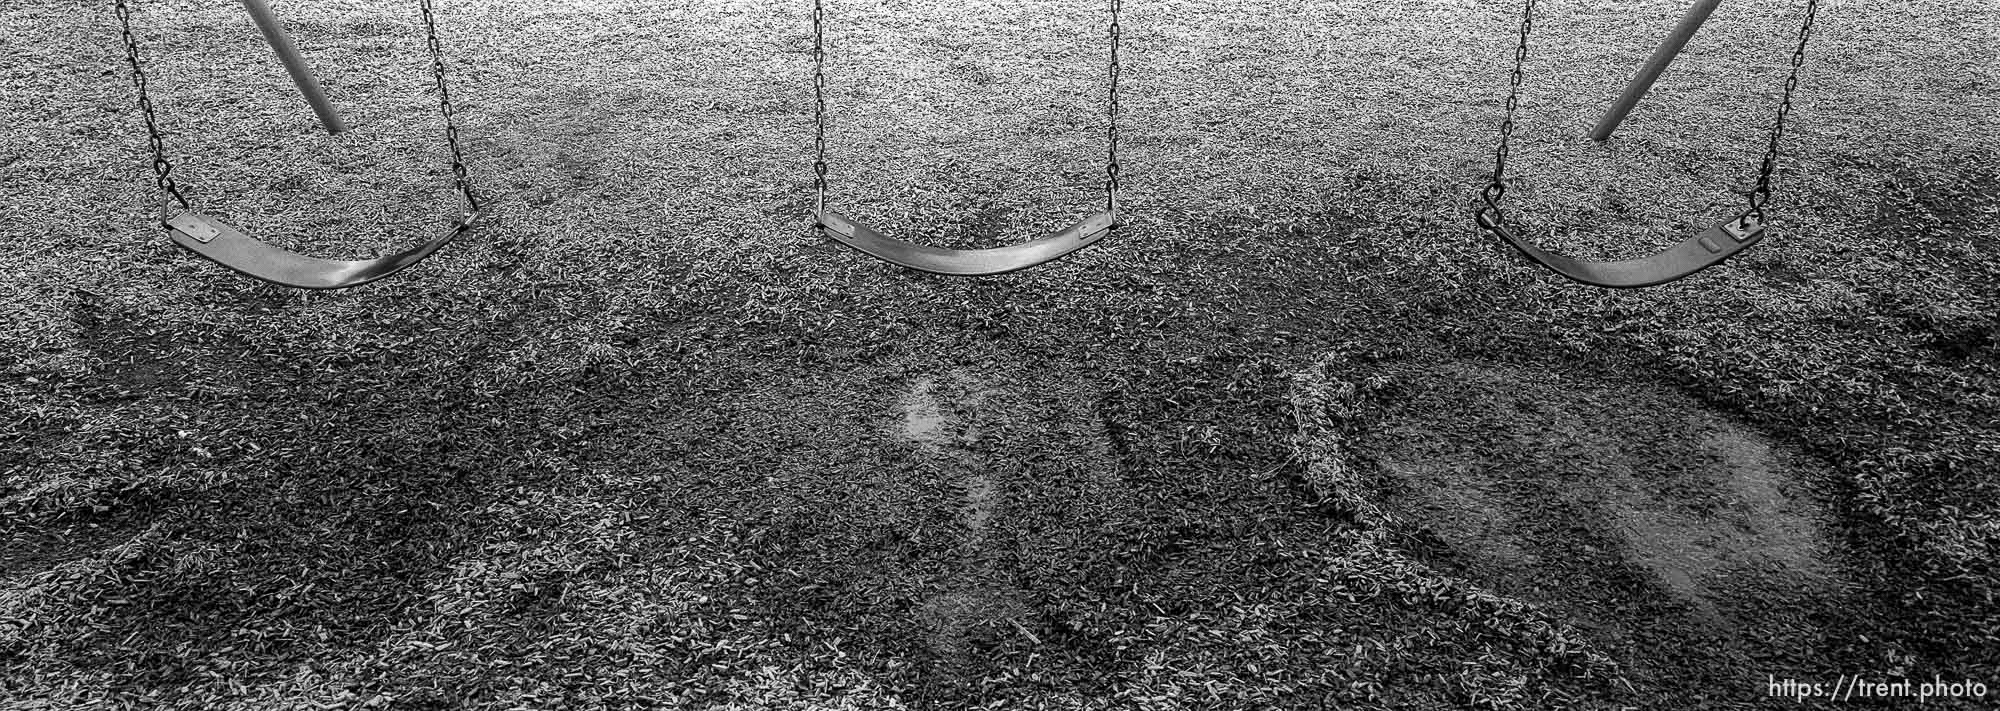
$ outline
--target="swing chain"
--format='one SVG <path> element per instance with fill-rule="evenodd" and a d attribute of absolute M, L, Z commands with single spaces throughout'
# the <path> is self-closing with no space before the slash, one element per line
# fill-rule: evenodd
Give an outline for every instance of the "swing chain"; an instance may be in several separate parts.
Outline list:
<path fill-rule="evenodd" d="M 814 0 L 812 21 L 814 38 L 813 53 L 814 70 L 813 77 L 814 94 L 815 160 L 813 167 L 817 211 L 824 214 L 828 190 L 827 174 L 825 124 L 826 107 L 825 94 L 826 80 L 824 70 L 825 55 L 824 38 L 824 15 L 823 0 Z M 817 229 L 824 235 L 824 225 L 816 221 Z"/>
<path fill-rule="evenodd" d="M 1109 27 L 1110 53 L 1109 71 L 1108 140 L 1108 154 L 1106 172 L 1107 209 L 1116 220 L 1118 191 L 1120 186 L 1120 165 L 1118 157 L 1119 134 L 1118 119 L 1120 104 L 1119 84 L 1121 69 L 1119 49 L 1121 42 L 1120 14 L 1123 0 L 1110 0 L 1111 20 Z"/>
<path fill-rule="evenodd" d="M 1510 78 L 1510 89 L 1505 104 L 1505 117 L 1500 126 L 1500 135 L 1495 151 L 1495 166 L 1489 183 L 1480 194 L 1485 206 L 1478 211 L 1479 221 L 1483 224 L 1490 223 L 1497 226 L 1503 218 L 1499 202 L 1506 192 L 1506 186 L 1504 181 L 1506 164 L 1510 154 L 1510 140 L 1515 130 L 1517 113 L 1533 24 L 1536 0 L 1525 0 L 1515 54 L 1515 61 Z"/>
<path fill-rule="evenodd" d="M 1749 214 L 1754 215 L 1761 223 L 1765 218 L 1764 209 L 1772 193 L 1772 179 L 1779 159 L 1780 147 L 1787 119 L 1793 107 L 1792 102 L 1794 93 L 1799 84 L 1799 76 L 1805 57 L 1807 45 L 1815 22 L 1818 0 L 1807 0 L 1804 16 L 1798 35 L 1798 42 L 1791 57 L 1790 72 L 1784 86 L 1782 99 L 1773 125 L 1769 133 L 1768 145 L 1760 166 L 1758 179 L 1754 186 L 1745 193 L 1749 202 Z"/>
<path fill-rule="evenodd" d="M 116 0 L 114 10 L 121 26 L 121 33 L 140 108 L 148 134 L 148 140 L 152 156 L 151 164 L 157 186 L 184 210 L 192 210 L 190 205 L 172 174 L 175 167 L 167 156 L 163 133 L 158 124 L 154 106 L 148 91 L 149 82 L 140 56 L 140 47 L 132 23 L 133 10 L 127 0 Z"/>
<path fill-rule="evenodd" d="M 464 160 L 459 138 L 459 128 L 456 122 L 453 104 L 450 97 L 445 65 L 432 0 L 421 0 L 419 6 L 426 33 L 426 45 L 431 58 L 431 70 L 439 98 L 440 110 L 445 122 L 445 135 L 451 157 L 451 168 L 456 186 L 473 212 L 480 211 L 480 202 L 476 196 Z"/>
<path fill-rule="evenodd" d="M 817 210 L 824 213 L 828 193 L 826 135 L 826 96 L 824 21 L 824 0 L 814 0 L 812 20 L 813 39 L 814 137 L 815 161 L 813 165 Z M 1109 34 L 1111 46 L 1109 69 L 1110 86 L 1108 109 L 1108 145 L 1105 186 L 1108 210 L 1115 215 L 1120 184 L 1120 164 L 1118 158 L 1118 119 L 1120 106 L 1119 85 L 1121 66 L 1119 51 L 1121 35 L 1120 14 L 1123 0 L 1111 0 L 1111 18 Z M 816 228 L 824 237 L 825 225 L 815 221 Z"/>

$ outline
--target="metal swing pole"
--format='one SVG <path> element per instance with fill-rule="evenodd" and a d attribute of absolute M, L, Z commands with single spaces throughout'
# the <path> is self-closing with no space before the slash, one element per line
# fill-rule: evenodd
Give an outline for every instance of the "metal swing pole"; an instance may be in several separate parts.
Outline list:
<path fill-rule="evenodd" d="M 266 0 L 241 0 L 244 6 L 270 46 L 271 46 L 293 81 L 329 134 L 338 134 L 345 131 L 346 127 L 290 37 L 286 34 Z"/>
<path fill-rule="evenodd" d="M 1596 141 L 1606 141 L 1634 107 L 1647 93 L 1653 84 L 1683 49 L 1722 0 L 1698 0 L 1686 12 L 1672 32 L 1654 51 L 1621 95 L 1591 131 L 1590 138 Z"/>

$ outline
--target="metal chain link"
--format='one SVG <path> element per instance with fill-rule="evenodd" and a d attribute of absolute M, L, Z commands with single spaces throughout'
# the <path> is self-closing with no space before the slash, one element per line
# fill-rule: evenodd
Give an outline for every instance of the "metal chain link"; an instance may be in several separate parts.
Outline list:
<path fill-rule="evenodd" d="M 1750 213 L 1761 221 L 1765 218 L 1764 209 L 1772 192 L 1772 179 L 1779 159 L 1781 142 L 1795 91 L 1799 84 L 1799 75 L 1804 61 L 1807 45 L 1815 22 L 1818 0 L 1807 0 L 1804 17 L 1798 35 L 1798 42 L 1791 58 L 1790 72 L 1783 89 L 1783 96 L 1773 125 L 1770 131 L 1767 149 L 1760 165 L 1759 175 L 1755 186 L 1747 192 Z"/>
<path fill-rule="evenodd" d="M 1110 50 L 1109 73 L 1110 83 L 1108 109 L 1108 152 L 1106 170 L 1107 209 L 1113 216 L 1115 221 L 1120 180 L 1120 165 L 1118 157 L 1119 137 L 1118 123 L 1120 94 L 1119 85 L 1121 70 L 1119 49 L 1121 42 L 1120 14 L 1123 0 L 1110 0 L 1111 20 L 1109 27 Z"/>
<path fill-rule="evenodd" d="M 426 33 L 426 45 L 431 57 L 431 69 L 438 93 L 440 109 L 445 122 L 445 132 L 451 158 L 451 168 L 456 186 L 473 212 L 480 211 L 480 202 L 475 193 L 464 160 L 459 138 L 459 129 L 456 123 L 454 109 L 450 96 L 442 50 L 432 0 L 421 0 L 419 4 Z"/>
<path fill-rule="evenodd" d="M 140 46 L 132 25 L 133 10 L 127 0 L 116 0 L 114 11 L 120 23 L 122 36 L 137 98 L 148 134 L 148 140 L 152 156 L 151 167 L 155 175 L 155 182 L 165 195 L 178 203 L 183 210 L 191 210 L 190 205 L 172 174 L 175 167 L 168 157 L 164 142 L 164 135 L 158 124 L 154 106 L 148 91 L 149 83 L 140 55 Z"/>
<path fill-rule="evenodd" d="M 826 208 L 828 190 L 826 152 L 826 106 L 825 93 L 826 81 L 824 69 L 825 58 L 824 35 L 824 14 L 823 0 L 814 0 L 812 23 L 814 36 L 813 55 L 814 70 L 813 83 L 814 89 L 815 161 L 813 165 L 817 210 L 823 213 Z M 825 225 L 819 225 L 818 229 L 823 233 Z"/>
<path fill-rule="evenodd" d="M 174 167 L 166 152 L 163 132 L 159 127 L 155 109 L 148 90 L 149 82 L 144 70 L 138 41 L 132 25 L 133 11 L 128 0 L 116 0 L 114 9 L 119 22 L 138 102 L 147 130 L 156 185 L 185 210 L 192 209 L 172 174 Z M 441 47 L 431 0 L 421 0 L 420 5 L 427 35 L 426 41 L 432 60 L 431 67 L 440 98 L 440 107 L 446 123 L 446 136 L 452 160 L 454 182 L 474 211 L 479 210 L 479 202 L 473 189 L 464 161 L 447 81 Z"/>
<path fill-rule="evenodd" d="M 1510 89 L 1505 105 L 1505 117 L 1500 127 L 1500 135 L 1495 151 L 1495 165 L 1489 184 L 1482 190 L 1481 197 L 1486 206 L 1477 213 L 1482 223 L 1489 220 L 1496 226 L 1503 218 L 1499 202 L 1506 192 L 1506 186 L 1504 181 L 1506 164 L 1510 154 L 1510 142 L 1516 126 L 1515 121 L 1524 78 L 1530 36 L 1532 32 L 1536 0 L 1525 0 L 1515 55 L 1515 61 L 1510 78 Z"/>

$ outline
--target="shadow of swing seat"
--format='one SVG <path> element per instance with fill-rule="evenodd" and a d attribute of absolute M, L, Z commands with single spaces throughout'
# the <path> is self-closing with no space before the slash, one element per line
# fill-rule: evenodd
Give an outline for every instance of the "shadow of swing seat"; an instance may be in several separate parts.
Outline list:
<path fill-rule="evenodd" d="M 1009 246 L 984 249 L 954 249 L 937 247 L 890 238 L 869 227 L 830 210 L 820 210 L 816 216 L 817 221 L 835 241 L 884 261 L 914 270 L 948 276 L 984 276 L 1008 273 L 1055 261 L 1097 243 L 1110 234 L 1116 221 L 1110 211 L 1093 214 L 1053 235 Z"/>
<path fill-rule="evenodd" d="M 1607 261 L 1583 260 L 1548 251 L 1520 237 L 1492 212 L 1482 210 L 1475 215 L 1476 224 L 1509 244 L 1530 260 L 1564 277 L 1583 284 L 1607 288 L 1641 288 L 1674 281 L 1720 263 L 1759 242 L 1764 234 L 1764 224 L 1752 214 L 1746 214 L 1711 226 L 1675 245 L 1645 257 Z"/>
<path fill-rule="evenodd" d="M 317 290 L 343 289 L 363 285 L 395 274 L 427 258 L 473 227 L 482 214 L 476 209 L 458 218 L 447 233 L 405 250 L 371 259 L 355 260 L 326 259 L 293 252 L 256 239 L 219 220 L 191 211 L 183 211 L 166 221 L 170 239 L 179 246 L 243 275 L 286 287 Z"/>

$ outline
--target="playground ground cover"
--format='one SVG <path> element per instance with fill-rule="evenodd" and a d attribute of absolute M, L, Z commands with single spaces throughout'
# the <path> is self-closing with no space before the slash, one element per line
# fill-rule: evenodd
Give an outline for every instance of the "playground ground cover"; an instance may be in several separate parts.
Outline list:
<path fill-rule="evenodd" d="M 1125 225 L 1111 241 L 1057 264 L 1001 279 L 956 281 L 903 273 L 811 235 L 810 17 L 798 3 L 442 3 L 439 8 L 473 176 L 495 207 L 490 224 L 406 275 L 347 293 L 300 293 L 253 283 L 177 250 L 154 229 L 143 138 L 110 9 L 28 0 L 0 8 L 7 130 L 0 133 L 0 228 L 16 248 L 0 265 L 0 708 L 1778 708 L 1766 678 L 1965 678 L 1999 686 L 2000 345 L 1996 344 L 2000 12 L 1981 2 L 1826 3 L 1808 58 L 1766 242 L 1685 282 L 1638 292 L 1588 291 L 1530 267 L 1470 225 L 1469 202 L 1488 176 L 1518 8 L 1453 2 L 1126 2 L 1121 124 Z M 833 206 L 886 232 L 952 246 L 996 246 L 1058 229 L 1100 205 L 1106 80 L 1103 7 L 1055 3 L 835 2 L 829 7 Z M 202 208 L 291 248 L 326 256 L 373 254 L 443 229 L 453 205 L 412 7 L 348 0 L 280 10 L 355 131 L 324 137 L 233 2 L 142 2 L 138 18 L 179 175 Z M 1681 7 L 1651 0 L 1614 7 L 1543 3 L 1512 165 L 1511 214 L 1542 242 L 1594 259 L 1643 253 L 1731 213 L 1760 156 L 1801 8 L 1767 0 L 1726 4 L 1609 145 L 1580 138 Z"/>

